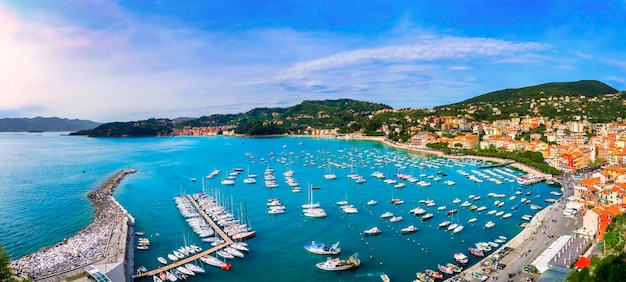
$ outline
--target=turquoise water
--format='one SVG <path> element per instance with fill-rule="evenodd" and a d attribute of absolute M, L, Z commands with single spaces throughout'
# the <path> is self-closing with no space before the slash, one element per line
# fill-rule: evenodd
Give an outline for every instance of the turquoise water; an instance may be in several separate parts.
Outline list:
<path fill-rule="evenodd" d="M 542 183 L 527 188 L 506 181 L 499 185 L 487 180 L 478 184 L 457 173 L 458 168 L 469 172 L 480 164 L 472 161 L 453 161 L 395 150 L 374 142 L 288 137 L 276 138 L 191 137 L 122 139 L 61 136 L 57 133 L 33 134 L 6 134 L 0 134 L 0 243 L 15 258 L 63 240 L 87 225 L 93 217 L 94 207 L 85 195 L 122 168 L 135 168 L 139 172 L 127 176 L 115 192 L 115 196 L 137 220 L 136 229 L 144 232 L 153 241 L 149 251 L 136 251 L 136 264 L 152 268 L 159 266 L 156 257 L 163 256 L 187 242 L 209 248 L 191 230 L 176 208 L 172 198 L 181 192 L 192 193 L 207 190 L 219 193 L 226 203 L 243 212 L 258 235 L 248 241 L 251 250 L 244 259 L 232 259 L 233 269 L 225 272 L 205 265 L 207 273 L 194 277 L 191 281 L 246 281 L 262 279 L 285 281 L 379 281 L 378 274 L 385 272 L 394 280 L 413 280 L 416 272 L 452 261 L 453 252 L 466 251 L 478 241 L 491 241 L 501 235 L 511 238 L 522 230 L 515 225 L 523 221 L 521 215 L 536 213 L 527 205 L 518 203 L 522 195 L 510 202 L 508 198 L 517 190 L 530 191 L 533 205 L 547 206 L 544 200 L 553 188 Z M 326 260 L 324 256 L 310 254 L 302 247 L 313 240 L 328 243 L 341 242 L 342 258 L 358 252 L 363 264 L 357 269 L 336 273 L 319 271 L 314 264 Z M 392 176 L 399 171 L 433 183 L 428 188 L 407 183 L 405 188 L 396 188 L 370 176 L 376 170 Z M 313 193 L 314 201 L 319 201 L 329 216 L 321 220 L 302 216 L 300 205 L 306 203 L 308 185 L 321 186 Z M 509 219 L 503 219 L 487 214 L 496 199 L 487 196 L 489 192 L 506 194 L 502 211 L 514 213 Z M 484 212 L 474 212 L 451 203 L 456 196 L 465 202 L 471 194 L 483 197 L 471 204 L 488 207 Z M 266 203 L 268 198 L 280 198 L 287 207 L 286 214 L 268 215 Z M 461 222 L 466 229 L 455 235 L 436 227 L 444 219 Z M 295 171 L 294 177 L 300 184 L 303 192 L 295 193 L 285 183 L 282 173 L 289 169 Z M 263 172 L 269 166 L 275 169 L 278 188 L 268 189 L 263 184 Z M 418 201 L 427 199 L 460 211 L 455 215 L 449 216 L 433 207 L 427 208 Z M 220 181 L 236 167 L 245 169 L 233 186 L 220 185 Z M 408 212 L 415 207 L 422 207 L 435 214 L 432 220 L 423 222 Z M 343 214 L 335 203 L 345 199 L 358 208 L 359 214 Z M 367 182 L 359 184 L 345 176 L 352 172 L 350 164 L 356 164 L 356 172 L 366 178 Z M 403 221 L 391 223 L 378 217 L 388 211 L 404 217 Z M 243 184 L 243 178 L 248 171 L 259 175 L 258 184 Z M 364 237 L 361 232 L 375 226 L 384 231 L 380 236 Z M 344 167 L 331 166 L 331 172 L 337 175 L 337 180 L 324 180 L 328 161 Z M 411 224 L 419 228 L 417 233 L 402 236 L 399 230 Z M 405 204 L 393 206 L 389 202 L 392 197 L 404 199 Z M 212 180 L 204 177 L 215 169 L 221 169 L 221 173 Z M 486 230 L 482 227 L 490 219 L 497 225 Z M 426 176 L 443 176 L 438 171 L 448 174 L 436 182 Z M 455 180 L 455 186 L 443 185 L 444 180 Z M 369 206 L 365 203 L 373 198 L 379 205 Z M 472 217 L 478 218 L 474 224 L 466 223 Z M 520 207 L 514 211 L 509 208 L 516 204 Z M 470 264 L 479 261 L 470 256 Z"/>

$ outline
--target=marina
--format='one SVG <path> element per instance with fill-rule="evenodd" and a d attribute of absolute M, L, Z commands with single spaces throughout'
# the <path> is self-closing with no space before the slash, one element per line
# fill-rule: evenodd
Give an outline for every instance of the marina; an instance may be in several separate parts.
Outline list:
<path fill-rule="evenodd" d="M 399 151 L 376 142 L 291 138 L 252 139 L 240 144 L 234 137 L 129 140 L 142 146 L 158 144 L 167 148 L 184 148 L 154 155 L 141 155 L 140 172 L 116 191 L 115 198 L 137 218 L 136 228 L 151 242 L 148 249 L 135 252 L 134 267 L 145 266 L 148 271 L 138 275 L 137 279 L 176 268 L 192 261 L 200 262 L 200 258 L 228 246 L 228 234 L 206 237 L 199 236 L 181 215 L 172 199 L 183 189 L 188 196 L 203 191 L 210 191 L 228 211 L 245 210 L 246 216 L 238 216 L 262 235 L 251 241 L 244 259 L 236 257 L 221 260 L 234 266 L 229 272 L 213 267 L 206 269 L 206 274 L 193 276 L 187 279 L 201 281 L 207 277 L 217 280 L 246 280 L 268 268 L 287 267 L 293 270 L 275 274 L 274 279 L 314 281 L 358 280 L 369 274 L 386 273 L 393 281 L 414 279 L 416 270 L 422 272 L 454 261 L 454 254 L 461 252 L 469 256 L 468 248 L 479 242 L 497 239 L 497 235 L 512 237 L 520 231 L 521 216 L 536 214 L 529 204 L 520 204 L 516 211 L 509 208 L 520 200 L 508 200 L 518 190 L 525 192 L 532 186 L 531 204 L 544 202 L 545 197 L 535 198 L 535 194 L 550 195 L 551 188 L 542 183 L 526 187 L 507 180 L 525 173 L 506 167 L 500 167 L 501 171 L 483 172 L 484 176 L 471 172 L 484 162 L 473 160 L 455 160 Z M 306 217 L 297 207 L 311 203 L 307 193 L 292 193 L 293 188 L 276 180 L 277 188 L 268 188 L 262 183 L 243 183 L 243 179 L 235 176 L 233 185 L 222 185 L 219 173 L 207 178 L 214 170 L 233 171 L 233 167 L 245 167 L 249 174 L 261 174 L 270 167 L 277 176 L 293 170 L 291 177 L 303 187 L 315 187 L 314 202 L 325 208 L 326 218 Z M 359 267 L 348 271 L 333 272 L 332 278 L 314 266 L 327 258 L 305 251 L 302 246 L 313 241 L 320 242 L 341 242 L 342 249 L 349 254 L 359 252 L 361 261 Z M 157 262 L 157 257 L 167 257 L 169 251 L 178 249 L 182 245 L 196 245 L 205 250 L 167 265 Z M 278 199 L 285 212 L 279 215 L 268 213 L 268 199 Z M 500 217 L 462 205 L 465 200 L 473 205 L 503 212 Z M 186 165 L 176 163 L 154 170 L 166 159 L 180 158 Z M 324 179 L 329 162 L 337 179 Z M 376 226 L 379 231 L 377 236 L 365 236 L 364 232 Z M 494 206 L 490 195 L 497 195 L 503 206 Z M 359 212 L 352 215 L 339 207 L 351 206 Z M 475 181 L 455 171 L 462 170 L 483 182 Z M 430 179 L 431 186 L 419 185 L 420 179 Z M 211 246 L 210 237 L 225 241 Z M 501 185 L 485 177 L 503 179 Z M 438 227 L 440 222 L 450 221 L 448 227 Z M 479 261 L 470 255 L 468 265 Z M 384 183 L 387 178 L 396 180 L 395 184 Z M 398 182 L 406 184 L 402 189 L 394 187 Z M 385 219 L 379 217 L 388 212 L 393 215 Z M 507 212 L 513 215 L 508 219 L 501 219 Z M 376 170 L 385 176 L 371 176 Z M 423 220 L 426 213 L 435 220 Z M 494 223 L 489 229 L 483 227 L 490 221 Z M 368 181 L 357 184 L 359 176 Z M 445 185 L 446 180 L 453 181 L 456 185 Z M 217 165 L 213 159 L 225 160 Z M 441 177 L 442 181 L 434 181 L 435 177 Z M 394 215 L 396 223 L 389 222 Z M 211 227 L 218 233 L 220 228 Z"/>

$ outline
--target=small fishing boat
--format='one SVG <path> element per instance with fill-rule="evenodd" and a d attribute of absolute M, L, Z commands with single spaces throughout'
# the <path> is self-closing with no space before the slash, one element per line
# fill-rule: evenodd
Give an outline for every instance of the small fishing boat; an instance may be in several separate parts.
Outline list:
<path fill-rule="evenodd" d="M 361 262 L 358 258 L 358 254 L 356 253 L 348 258 L 349 259 L 344 260 L 337 258 L 329 258 L 324 262 L 317 263 L 316 266 L 320 269 L 328 271 L 339 271 L 354 268 L 359 266 Z"/>
<path fill-rule="evenodd" d="M 469 247 L 468 249 L 470 253 L 471 254 L 477 257 L 484 257 L 484 253 L 480 250 L 476 248 Z"/>
<path fill-rule="evenodd" d="M 452 275 L 454 273 L 452 269 L 450 267 L 439 264 L 438 263 L 438 267 L 439 271 L 440 271 L 447 274 Z"/>
<path fill-rule="evenodd" d="M 426 269 L 425 272 L 427 275 L 435 279 L 438 279 L 442 280 L 443 279 L 443 275 L 440 273 L 436 271 L 434 271 L 430 269 Z"/>
<path fill-rule="evenodd" d="M 465 254 L 461 253 L 455 253 L 454 256 L 455 261 L 456 261 L 461 264 L 467 264 L 468 262 L 468 258 Z"/>
<path fill-rule="evenodd" d="M 462 267 L 460 267 L 452 263 L 448 263 L 447 262 L 446 267 L 450 268 L 453 272 L 458 273 L 460 273 L 462 271 Z"/>

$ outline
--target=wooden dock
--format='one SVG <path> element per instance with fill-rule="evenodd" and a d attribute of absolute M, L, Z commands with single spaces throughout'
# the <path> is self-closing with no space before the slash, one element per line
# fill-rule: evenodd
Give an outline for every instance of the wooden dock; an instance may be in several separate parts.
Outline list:
<path fill-rule="evenodd" d="M 207 250 L 188 257 L 164 266 L 160 268 L 139 274 L 133 276 L 134 279 L 138 279 L 155 275 L 157 275 L 160 273 L 196 260 L 203 256 L 208 255 L 227 246 L 231 245 L 233 241 L 202 209 L 198 204 L 193 198 L 192 196 L 188 194 L 187 197 L 195 207 L 198 211 L 211 226 L 215 231 L 225 242 L 225 243 L 219 245 Z"/>

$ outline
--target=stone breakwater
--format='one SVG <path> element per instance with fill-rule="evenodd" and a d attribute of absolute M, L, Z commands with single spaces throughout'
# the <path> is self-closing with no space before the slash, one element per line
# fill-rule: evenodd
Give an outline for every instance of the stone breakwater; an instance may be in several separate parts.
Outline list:
<path fill-rule="evenodd" d="M 89 193 L 88 197 L 92 199 L 97 208 L 97 212 L 93 222 L 74 236 L 52 246 L 46 247 L 38 251 L 11 262 L 10 267 L 14 269 L 16 275 L 38 280 L 68 272 L 78 269 L 82 270 L 84 266 L 106 259 L 108 254 L 107 250 L 115 232 L 119 232 L 119 227 L 129 213 L 111 196 L 113 191 L 124 177 L 128 174 L 136 172 L 136 169 L 125 169 L 117 173 L 106 181 L 100 188 Z"/>

